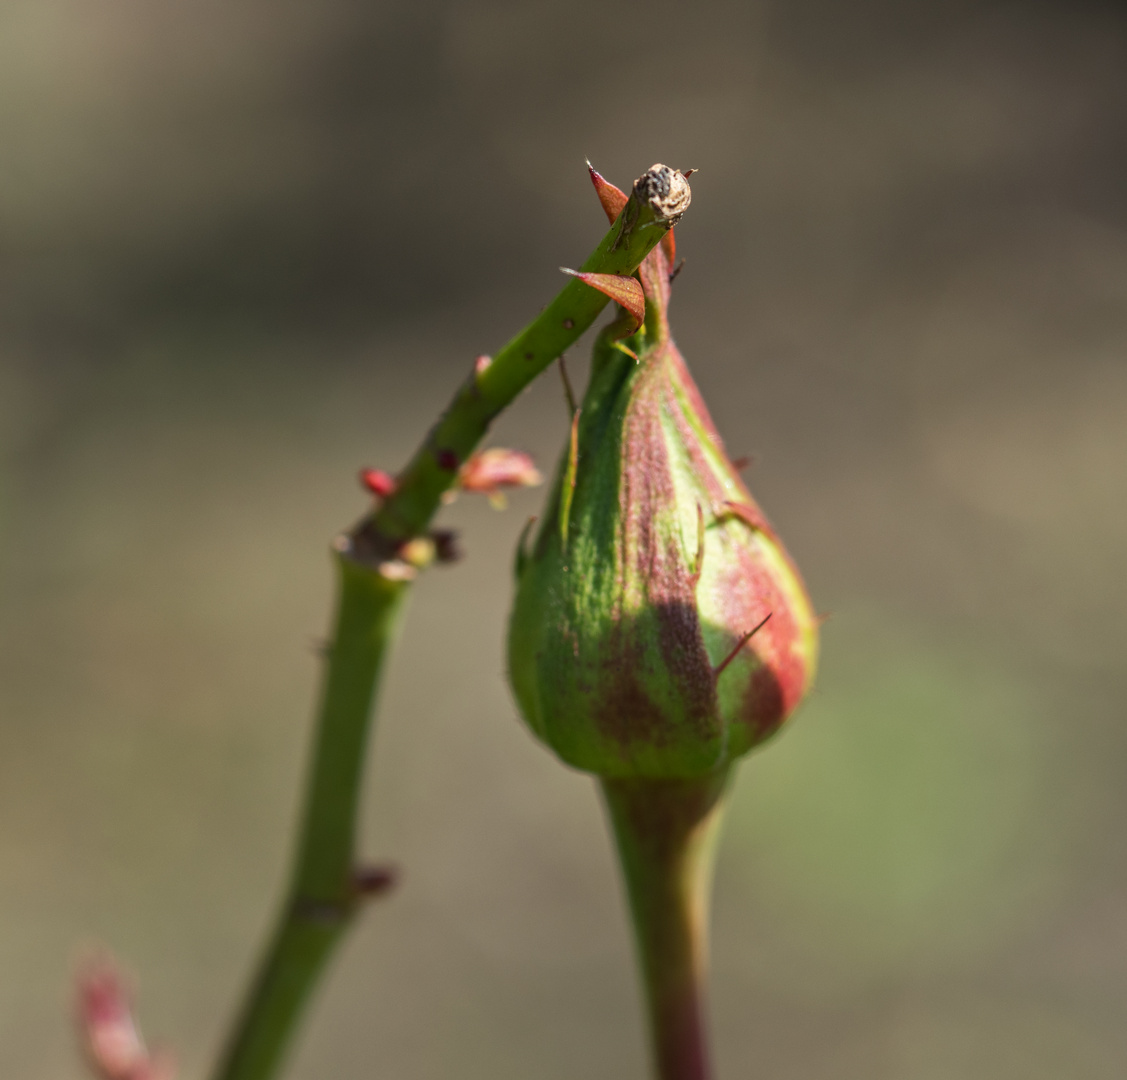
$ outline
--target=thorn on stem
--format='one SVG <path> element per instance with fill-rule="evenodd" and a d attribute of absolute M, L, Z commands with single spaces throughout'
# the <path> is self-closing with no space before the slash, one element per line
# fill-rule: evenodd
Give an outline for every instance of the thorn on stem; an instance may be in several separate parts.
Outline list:
<path fill-rule="evenodd" d="M 754 457 L 750 455 L 746 455 L 735 459 L 732 462 L 733 467 L 738 471 L 742 472 L 754 463 Z"/>
<path fill-rule="evenodd" d="M 456 531 L 448 529 L 441 529 L 431 531 L 430 536 L 434 544 L 436 561 L 445 564 L 457 562 L 464 556 L 459 543 L 459 537 Z"/>
<path fill-rule="evenodd" d="M 591 164 L 589 160 L 586 162 L 590 177 L 602 206 L 611 224 L 613 224 L 628 201 L 628 196 L 616 186 L 605 179 Z"/>
<path fill-rule="evenodd" d="M 587 285 L 599 291 L 617 303 L 630 314 L 634 324 L 622 337 L 634 333 L 643 323 L 645 316 L 645 296 L 641 285 L 635 278 L 622 275 L 575 271 L 565 267 L 560 267 L 562 272 L 577 278 Z"/>
<path fill-rule="evenodd" d="M 772 617 L 770 612 L 763 620 L 752 629 L 743 635 L 725 658 L 713 668 L 713 679 L 717 681 L 722 673 L 736 657 L 746 644 L 767 622 Z"/>
<path fill-rule="evenodd" d="M 527 543 L 530 531 L 537 520 L 537 516 L 531 516 L 525 524 L 519 536 L 514 559 L 514 577 L 519 581 L 530 558 Z"/>
<path fill-rule="evenodd" d="M 385 864 L 359 867 L 354 870 L 352 884 L 358 898 L 368 900 L 385 894 L 398 884 L 399 876 L 398 868 Z"/>
<path fill-rule="evenodd" d="M 673 268 L 669 275 L 668 280 L 670 284 L 678 277 L 685 265 L 686 260 L 683 257 L 678 264 Z M 670 258 L 670 262 L 672 263 L 672 258 Z"/>

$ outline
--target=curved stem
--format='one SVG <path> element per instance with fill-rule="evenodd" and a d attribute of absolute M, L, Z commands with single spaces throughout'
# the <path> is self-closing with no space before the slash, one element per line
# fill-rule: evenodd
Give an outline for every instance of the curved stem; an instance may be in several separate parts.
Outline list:
<path fill-rule="evenodd" d="M 609 301 L 605 295 L 572 278 L 549 306 L 486 365 L 477 365 L 398 478 L 396 491 L 338 543 L 339 591 L 335 636 L 328 656 L 298 847 L 287 901 L 216 1073 L 215 1080 L 267 1080 L 275 1075 L 319 977 L 351 921 L 361 898 L 354 871 L 356 819 L 366 742 L 384 658 L 394 639 L 409 586 L 404 564 L 394 561 L 404 541 L 424 533 L 457 477 L 458 469 L 488 432 L 489 424 L 526 386 L 589 327 Z M 604 240 L 582 267 L 587 272 L 631 274 L 671 227 L 642 196 L 633 194 Z"/>
<path fill-rule="evenodd" d="M 602 789 L 615 836 L 633 922 L 649 1020 L 656 1080 L 708 1080 L 710 1070 L 704 998 L 708 931 L 708 907 L 717 834 L 727 769 L 704 778 L 689 780 L 601 780 Z"/>

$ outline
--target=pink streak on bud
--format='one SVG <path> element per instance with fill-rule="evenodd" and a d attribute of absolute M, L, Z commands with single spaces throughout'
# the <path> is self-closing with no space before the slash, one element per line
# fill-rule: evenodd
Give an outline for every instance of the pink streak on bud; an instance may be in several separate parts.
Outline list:
<path fill-rule="evenodd" d="M 627 332 L 632 333 L 640 327 L 645 317 L 645 297 L 642 287 L 635 278 L 617 275 L 579 272 L 560 267 L 563 272 L 575 277 L 609 297 L 629 312 L 634 321 L 633 328 Z"/>
<path fill-rule="evenodd" d="M 397 486 L 396 480 L 384 470 L 365 468 L 360 471 L 360 479 L 363 486 L 372 494 L 380 498 L 385 498 L 393 494 Z"/>
<path fill-rule="evenodd" d="M 589 174 L 601 204 L 611 224 L 615 222 L 628 200 L 627 194 L 604 178 L 588 161 Z"/>
<path fill-rule="evenodd" d="M 459 478 L 459 484 L 463 490 L 487 494 L 493 494 L 503 487 L 534 486 L 540 483 L 542 478 L 531 457 L 524 452 L 502 448 L 491 448 L 473 455 L 462 468 Z"/>
<path fill-rule="evenodd" d="M 78 976 L 78 1019 L 85 1052 L 95 1074 L 102 1080 L 174 1080 L 175 1070 L 172 1061 L 163 1055 L 151 1056 L 141 1037 L 133 1018 L 130 997 L 120 973 L 109 959 L 103 958 L 89 964 Z"/>

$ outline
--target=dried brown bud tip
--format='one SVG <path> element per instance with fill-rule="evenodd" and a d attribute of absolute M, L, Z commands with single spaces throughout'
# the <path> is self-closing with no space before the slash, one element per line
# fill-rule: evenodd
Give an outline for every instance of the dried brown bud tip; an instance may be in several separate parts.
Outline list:
<path fill-rule="evenodd" d="M 681 173 L 661 164 L 655 164 L 634 182 L 634 194 L 652 209 L 659 221 L 675 225 L 690 205 L 691 190 L 687 181 Z"/>

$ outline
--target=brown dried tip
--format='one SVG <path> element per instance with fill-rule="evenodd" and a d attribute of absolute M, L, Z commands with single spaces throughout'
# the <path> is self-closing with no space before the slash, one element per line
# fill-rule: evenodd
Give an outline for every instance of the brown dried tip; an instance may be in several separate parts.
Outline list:
<path fill-rule="evenodd" d="M 540 483 L 542 478 L 531 457 L 524 452 L 503 448 L 491 448 L 475 454 L 463 465 L 459 475 L 459 485 L 463 490 L 491 495 L 503 487 L 534 486 Z"/>
<path fill-rule="evenodd" d="M 631 334 L 640 327 L 645 317 L 645 296 L 641 285 L 635 278 L 618 275 L 578 272 L 561 266 L 561 271 L 575 277 L 609 297 L 630 313 L 634 321 L 633 325 L 627 334 Z"/>
<path fill-rule="evenodd" d="M 634 192 L 640 201 L 650 206 L 659 221 L 675 225 L 690 205 L 691 189 L 683 174 L 662 164 L 655 164 L 634 182 Z"/>
<path fill-rule="evenodd" d="M 130 996 L 119 971 L 109 958 L 102 958 L 87 965 L 78 977 L 78 1019 L 84 1052 L 95 1075 L 101 1080 L 175 1080 L 175 1066 L 167 1055 L 151 1055 L 144 1044 L 133 1018 Z"/>
<path fill-rule="evenodd" d="M 605 179 L 591 164 L 588 159 L 587 164 L 590 176 L 601 204 L 611 224 L 613 224 L 628 201 L 628 196 L 619 188 Z"/>

